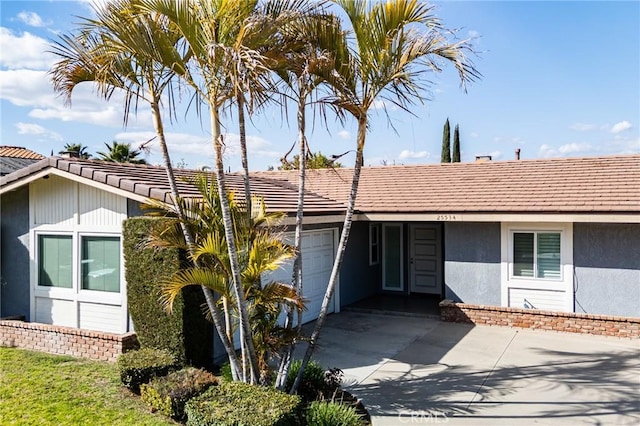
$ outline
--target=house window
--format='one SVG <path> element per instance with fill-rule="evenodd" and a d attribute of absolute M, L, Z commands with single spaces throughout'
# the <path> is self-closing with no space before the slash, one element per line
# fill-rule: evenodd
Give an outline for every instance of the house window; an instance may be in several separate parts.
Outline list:
<path fill-rule="evenodd" d="M 72 235 L 38 235 L 38 283 L 40 286 L 51 287 L 72 288 L 73 284 L 73 271 L 72 260 L 73 256 Z"/>
<path fill-rule="evenodd" d="M 91 290 L 113 292 L 120 292 L 120 239 L 116 237 L 88 236 L 83 236 L 81 239 L 81 266 L 82 290 Z"/>
<path fill-rule="evenodd" d="M 369 265 L 375 265 L 379 264 L 380 258 L 380 224 L 369 224 Z"/>
<path fill-rule="evenodd" d="M 551 279 L 558 280 L 562 278 L 561 271 L 561 234 L 558 232 L 549 232 L 540 231 L 536 232 L 513 232 L 513 277 L 521 277 L 543 279 Z"/>

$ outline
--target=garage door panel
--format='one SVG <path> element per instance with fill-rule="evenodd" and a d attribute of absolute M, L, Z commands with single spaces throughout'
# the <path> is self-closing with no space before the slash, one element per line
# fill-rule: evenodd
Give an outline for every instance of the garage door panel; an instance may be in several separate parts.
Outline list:
<path fill-rule="evenodd" d="M 316 319 L 319 313 L 323 298 L 330 278 L 334 255 L 333 230 L 320 230 L 316 231 L 304 231 L 302 237 L 303 287 L 303 295 L 307 302 L 307 310 L 303 314 L 303 322 L 308 322 Z M 292 265 L 292 260 L 277 270 L 263 276 L 263 282 L 276 281 L 291 283 Z M 286 241 L 293 241 L 293 234 L 287 234 Z M 334 312 L 333 302 L 330 306 L 329 312 Z"/>

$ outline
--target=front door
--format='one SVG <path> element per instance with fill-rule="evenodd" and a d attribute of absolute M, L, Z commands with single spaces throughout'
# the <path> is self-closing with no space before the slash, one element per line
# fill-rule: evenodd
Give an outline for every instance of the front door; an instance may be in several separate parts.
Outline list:
<path fill-rule="evenodd" d="M 409 276 L 411 292 L 431 294 L 442 294 L 442 268 L 441 233 L 441 227 L 436 224 L 432 225 L 428 224 L 410 225 L 410 256 L 409 260 L 410 272 Z"/>

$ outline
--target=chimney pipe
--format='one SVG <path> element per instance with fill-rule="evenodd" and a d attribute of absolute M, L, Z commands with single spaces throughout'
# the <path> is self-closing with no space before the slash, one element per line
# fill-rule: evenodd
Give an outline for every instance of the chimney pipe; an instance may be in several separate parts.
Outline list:
<path fill-rule="evenodd" d="M 516 160 L 520 160 L 520 152 L 521 152 L 520 148 L 516 148 L 518 149 L 515 149 L 515 158 Z"/>

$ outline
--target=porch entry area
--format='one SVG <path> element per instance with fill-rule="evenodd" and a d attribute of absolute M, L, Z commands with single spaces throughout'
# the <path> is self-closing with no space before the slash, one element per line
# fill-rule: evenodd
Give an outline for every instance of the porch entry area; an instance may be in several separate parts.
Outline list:
<path fill-rule="evenodd" d="M 418 293 L 428 295 L 442 295 L 443 281 L 442 228 L 440 224 L 421 223 L 405 225 L 401 223 L 382 223 L 382 291 L 394 291 L 400 293 Z"/>

